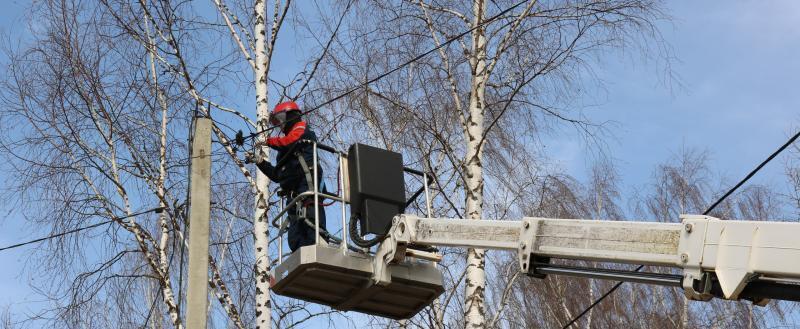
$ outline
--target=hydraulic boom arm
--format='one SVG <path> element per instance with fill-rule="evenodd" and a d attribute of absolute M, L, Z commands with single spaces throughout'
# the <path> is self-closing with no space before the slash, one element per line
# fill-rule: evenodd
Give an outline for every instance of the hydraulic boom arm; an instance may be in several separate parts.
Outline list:
<path fill-rule="evenodd" d="M 708 300 L 714 297 L 732 300 L 745 299 L 764 305 L 769 299 L 800 300 L 800 223 L 755 221 L 726 221 L 707 216 L 689 215 L 681 216 L 682 223 L 668 223 L 530 218 L 514 221 L 420 218 L 412 215 L 400 215 L 395 218 L 387 236 L 377 249 L 374 265 L 374 282 L 384 285 L 391 281 L 386 265 L 411 257 L 435 260 L 437 255 L 407 248 L 414 245 L 465 247 L 517 251 L 521 271 L 536 277 L 547 275 L 565 275 L 683 287 L 687 298 L 695 300 Z M 561 265 L 550 263 L 554 259 L 565 259 L 671 267 L 681 269 L 680 275 Z"/>

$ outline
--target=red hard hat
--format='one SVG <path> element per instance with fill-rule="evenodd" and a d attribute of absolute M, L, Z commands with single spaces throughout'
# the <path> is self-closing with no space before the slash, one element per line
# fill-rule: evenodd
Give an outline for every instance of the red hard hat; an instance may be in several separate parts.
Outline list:
<path fill-rule="evenodd" d="M 299 111 L 300 109 L 296 103 L 292 101 L 286 101 L 288 102 L 283 102 L 276 105 L 272 112 L 270 116 L 270 123 L 277 126 L 282 124 L 286 122 L 286 113 L 290 111 Z"/>

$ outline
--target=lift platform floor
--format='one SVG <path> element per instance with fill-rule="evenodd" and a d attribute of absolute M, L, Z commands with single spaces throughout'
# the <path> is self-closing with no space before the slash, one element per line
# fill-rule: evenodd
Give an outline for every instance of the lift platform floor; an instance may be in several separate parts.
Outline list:
<path fill-rule="evenodd" d="M 360 312 L 395 319 L 408 319 L 430 304 L 443 292 L 442 275 L 433 263 L 421 262 L 411 262 L 389 265 L 392 277 L 391 284 L 384 286 L 375 285 L 371 283 L 373 257 L 367 255 L 349 252 L 345 256 L 341 249 L 320 245 L 304 246 L 294 252 L 275 268 L 275 283 L 272 288 L 274 292 L 280 295 L 326 305 L 338 310 Z"/>

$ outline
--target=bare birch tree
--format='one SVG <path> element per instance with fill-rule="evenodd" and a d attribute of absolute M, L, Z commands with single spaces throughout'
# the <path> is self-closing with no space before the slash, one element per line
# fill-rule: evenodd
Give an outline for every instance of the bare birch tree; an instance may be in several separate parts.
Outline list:
<path fill-rule="evenodd" d="M 18 181 L 5 192 L 16 195 L 29 221 L 54 234 L 112 218 L 113 224 L 48 242 L 28 267 L 52 307 L 32 317 L 54 327 L 182 327 L 183 272 L 187 198 L 188 136 L 193 115 L 214 119 L 214 166 L 210 271 L 212 326 L 242 328 L 293 327 L 322 316 L 355 325 L 334 310 L 269 295 L 270 263 L 276 253 L 267 220 L 276 203 L 263 176 L 241 162 L 231 136 L 236 130 L 265 131 L 270 102 L 282 98 L 299 99 L 307 108 L 320 103 L 468 30 L 469 35 L 311 115 L 311 121 L 327 128 L 319 138 L 341 146 L 358 140 L 403 153 L 406 164 L 433 173 L 434 214 L 445 217 L 506 219 L 529 215 L 556 217 L 619 219 L 626 218 L 612 164 L 600 163 L 585 184 L 548 166 L 548 151 L 537 146 L 541 135 L 566 124 L 587 139 L 597 138 L 603 127 L 586 120 L 570 101 L 580 95 L 598 55 L 611 49 L 665 52 L 654 22 L 665 17 L 657 0 L 528 1 L 490 21 L 514 3 L 507 1 L 424 1 L 420 0 L 314 3 L 321 15 L 320 23 L 292 14 L 298 4 L 279 0 L 185 2 L 104 0 L 98 3 L 46 0 L 32 4 L 32 14 L 39 18 L 32 41 L 9 51 L 10 59 L 0 93 L 0 150 Z M 560 327 L 613 283 L 550 277 L 544 280 L 523 279 L 509 255 L 500 253 L 489 259 L 483 250 L 442 249 L 446 292 L 434 305 L 403 324 L 371 318 L 371 325 L 396 327 Z M 685 301 L 677 290 L 626 285 L 578 324 L 587 327 L 760 327 L 768 316 L 784 320 L 791 311 L 782 303 L 763 311 L 742 303 L 693 304 Z M 681 212 L 698 212 L 714 194 L 703 154 L 687 154 L 658 168 L 632 213 L 662 221 L 674 221 Z M 283 81 L 271 74 L 281 32 L 286 23 L 295 22 L 293 33 L 304 30 L 317 42 L 303 72 Z M 719 208 L 719 216 L 737 218 L 779 216 L 783 199 L 772 190 L 753 186 Z M 424 206 L 418 202 L 411 210 L 421 212 Z M 242 93 L 256 104 L 240 101 Z"/>
<path fill-rule="evenodd" d="M 579 111 L 562 106 L 577 93 L 581 75 L 587 72 L 592 57 L 602 51 L 615 48 L 661 49 L 661 40 L 653 22 L 664 17 L 657 1 L 528 1 L 508 12 L 503 13 L 513 2 L 476 0 L 468 2 L 444 1 L 409 1 L 371 2 L 361 5 L 356 13 L 363 21 L 350 24 L 349 40 L 340 42 L 341 49 L 330 63 L 328 90 L 332 93 L 353 81 L 365 81 L 433 47 L 441 45 L 462 31 L 471 31 L 467 36 L 416 62 L 403 71 L 372 84 L 350 97 L 348 105 L 370 124 L 371 133 L 362 136 L 410 147 L 424 143 L 434 158 L 440 153 L 445 162 L 435 170 L 442 173 L 436 182 L 448 191 L 441 193 L 451 207 L 449 213 L 464 218 L 478 219 L 485 217 L 486 155 L 492 148 L 521 147 L 513 152 L 522 152 L 529 143 L 546 124 L 568 123 L 583 131 L 592 131 L 592 125 L 581 118 Z M 487 326 L 485 298 L 486 280 L 484 250 L 470 250 L 466 254 L 462 316 L 467 327 Z M 515 160 L 492 157 L 490 162 Z M 502 12 L 498 18 L 487 21 Z"/>
<path fill-rule="evenodd" d="M 30 15 L 37 18 L 29 28 L 34 37 L 7 51 L 9 57 L 0 95 L 3 104 L 0 149 L 18 181 L 3 192 L 13 195 L 31 221 L 55 233 L 113 218 L 114 224 L 53 240 L 38 255 L 42 261 L 28 269 L 33 277 L 45 279 L 34 285 L 54 306 L 32 318 L 49 319 L 51 326 L 78 327 L 182 327 L 183 276 L 187 199 L 188 138 L 192 116 L 212 117 L 215 140 L 210 271 L 212 325 L 231 327 L 287 327 L 336 312 L 293 302 L 273 309 L 269 289 L 270 241 L 266 212 L 277 202 L 270 200 L 265 177 L 256 175 L 240 160 L 232 136 L 239 129 L 253 131 L 266 129 L 269 84 L 280 84 L 268 77 L 280 30 L 293 8 L 291 1 L 237 1 L 211 0 L 206 3 L 171 1 L 138 1 L 104 0 L 94 3 L 71 1 L 38 1 L 30 6 Z M 241 95 L 255 95 L 255 111 L 237 110 L 253 103 L 240 100 Z M 236 85 L 238 81 L 247 81 L 248 89 Z"/>

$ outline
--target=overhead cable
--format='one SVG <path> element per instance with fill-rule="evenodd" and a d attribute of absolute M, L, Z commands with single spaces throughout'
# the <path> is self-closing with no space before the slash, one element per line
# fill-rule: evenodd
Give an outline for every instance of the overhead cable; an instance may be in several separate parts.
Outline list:
<path fill-rule="evenodd" d="M 785 150 L 789 146 L 795 142 L 800 136 L 800 130 L 798 132 L 760 164 L 738 183 L 709 207 L 702 215 L 708 215 L 711 211 L 728 197 L 752 177 L 779 154 Z"/>
<path fill-rule="evenodd" d="M 703 215 L 707 215 L 720 204 L 751 178 L 767 164 L 797 140 L 800 136 L 800 131 L 799 131 L 762 162 L 746 176 L 733 187 L 729 190 L 703 212 Z M 623 282 L 619 281 L 610 290 L 600 297 L 565 325 L 561 329 L 566 329 L 572 325 L 590 310 L 619 288 Z M 633 271 L 637 272 L 643 269 L 644 265 L 641 265 Z"/>
<path fill-rule="evenodd" d="M 462 32 L 425 52 L 422 53 L 392 69 L 388 70 L 377 76 L 358 84 L 342 93 L 319 104 L 312 108 L 302 112 L 300 115 L 302 117 L 336 101 L 341 99 L 354 92 L 393 73 L 413 63 L 442 48 L 459 39 L 480 28 L 485 26 L 503 16 L 523 4 L 530 0 L 522 0 L 495 15 L 490 17 L 471 28 Z M 261 134 L 269 132 L 278 126 L 274 126 L 249 134 L 246 138 L 248 139 L 256 137 Z"/>
<path fill-rule="evenodd" d="M 114 219 L 71 230 L 64 232 L 20 243 L 0 248 L 0 251 L 3 251 L 20 247 L 27 245 L 44 241 L 89 229 L 95 228 L 101 226 L 106 225 L 115 221 L 128 218 L 133 217 L 147 213 L 154 212 L 163 211 L 165 207 L 158 207 L 120 217 L 115 217 Z"/>

